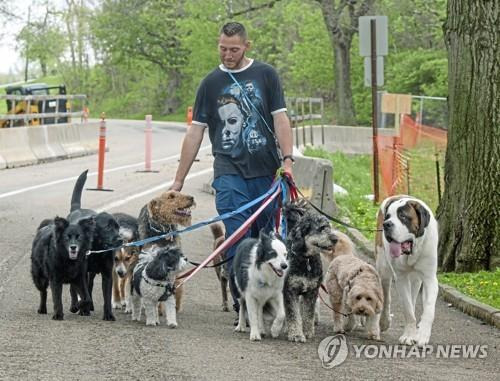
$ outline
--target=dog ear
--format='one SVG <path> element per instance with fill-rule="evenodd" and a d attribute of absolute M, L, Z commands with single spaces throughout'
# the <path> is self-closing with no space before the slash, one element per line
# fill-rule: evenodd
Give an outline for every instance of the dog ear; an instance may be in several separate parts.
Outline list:
<path fill-rule="evenodd" d="M 425 229 L 428 225 L 430 221 L 430 215 L 426 208 L 419 202 L 413 201 L 408 202 L 408 204 L 416 211 L 419 221 L 419 226 L 418 230 L 416 234 L 417 237 L 421 237 L 424 233 Z"/>
<path fill-rule="evenodd" d="M 56 216 L 54 220 L 54 229 L 57 234 L 59 234 L 63 232 L 69 225 L 69 222 L 64 218 L 63 218 Z"/>
<path fill-rule="evenodd" d="M 91 234 L 94 232 L 96 224 L 94 216 L 91 216 L 91 217 L 84 219 L 80 220 L 78 223 L 86 233 L 90 233 Z"/>

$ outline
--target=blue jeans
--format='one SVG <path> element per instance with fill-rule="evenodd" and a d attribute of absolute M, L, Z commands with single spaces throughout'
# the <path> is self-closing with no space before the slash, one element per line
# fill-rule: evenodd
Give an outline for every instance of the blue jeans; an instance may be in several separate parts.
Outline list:
<path fill-rule="evenodd" d="M 219 215 L 236 210 L 243 205 L 255 199 L 268 191 L 272 185 L 273 177 L 269 176 L 246 179 L 238 175 L 223 175 L 218 177 L 214 180 L 212 185 L 216 192 L 215 202 L 217 211 Z M 277 206 L 276 201 L 273 201 L 258 217 L 244 236 L 231 247 L 226 253 L 226 258 L 232 258 L 236 251 L 238 244 L 245 238 L 249 237 L 258 238 L 259 232 L 262 228 L 266 232 L 273 231 L 275 224 L 275 214 Z M 232 234 L 249 219 L 252 214 L 260 207 L 262 203 L 258 203 L 252 207 L 223 221 L 226 232 L 226 238 Z M 232 298 L 233 296 L 233 307 L 237 312 L 239 309 L 238 297 L 235 293 L 234 287 L 230 287 Z M 227 267 L 230 277 L 230 284 L 235 281 L 232 261 L 227 262 Z"/>

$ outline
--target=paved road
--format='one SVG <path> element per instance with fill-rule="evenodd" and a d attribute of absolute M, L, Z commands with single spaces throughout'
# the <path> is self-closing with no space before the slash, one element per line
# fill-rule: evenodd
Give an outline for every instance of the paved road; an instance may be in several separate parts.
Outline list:
<path fill-rule="evenodd" d="M 321 340 L 331 334 L 331 324 L 327 308 L 322 307 L 323 320 L 318 326 L 316 339 L 304 344 L 291 344 L 282 338 L 255 343 L 249 342 L 247 334 L 233 333 L 233 313 L 220 311 L 220 294 L 214 270 L 204 270 L 187 284 L 184 311 L 178 315 L 179 328 L 171 331 L 165 325 L 153 328 L 130 320 L 129 316 L 117 310 L 117 322 L 102 322 L 102 302 L 99 284 L 96 290 L 96 313 L 89 317 L 76 316 L 68 312 L 68 290 L 65 286 L 65 321 L 51 321 L 51 301 L 49 296 L 49 315 L 37 315 L 38 294 L 30 278 L 30 246 L 37 225 L 43 218 L 67 215 L 74 178 L 84 169 L 96 170 L 97 157 L 91 156 L 34 166 L 0 171 L 0 380 L 30 379 L 51 380 L 143 380 L 283 379 L 313 380 L 324 379 L 374 379 L 498 380 L 500 368 L 500 331 L 465 315 L 439 300 L 431 344 L 487 344 L 487 357 L 482 359 L 445 359 L 430 355 L 425 358 L 412 358 L 370 359 L 375 347 L 357 359 L 352 345 L 374 345 L 359 334 L 347 336 L 350 352 L 346 361 L 333 369 L 323 369 L 316 350 Z M 86 207 L 137 214 L 145 203 L 166 188 L 173 177 L 183 135 L 181 127 L 158 124 L 154 126 L 153 168 L 160 173 L 138 173 L 144 156 L 142 123 L 110 121 L 108 125 L 108 148 L 104 186 L 115 192 L 85 192 L 82 203 Z M 192 214 L 195 222 L 214 216 L 213 197 L 201 191 L 202 184 L 210 179 L 211 151 L 207 146 L 201 153 L 191 172 L 195 176 L 186 183 L 185 191 L 194 195 L 198 205 Z M 184 252 L 193 260 L 200 260 L 210 253 L 211 239 L 208 227 L 182 236 Z M 393 328 L 383 336 L 386 343 L 395 345 L 402 328 L 402 313 L 396 307 Z M 88 179 L 88 187 L 95 187 L 96 179 L 95 174 Z"/>

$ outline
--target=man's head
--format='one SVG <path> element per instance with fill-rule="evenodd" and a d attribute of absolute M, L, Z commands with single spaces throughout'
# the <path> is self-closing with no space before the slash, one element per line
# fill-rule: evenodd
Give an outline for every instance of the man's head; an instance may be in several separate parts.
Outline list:
<path fill-rule="evenodd" d="M 244 66 L 247 62 L 245 58 L 245 52 L 250 48 L 250 42 L 247 38 L 245 27 L 241 24 L 236 22 L 228 22 L 222 28 L 219 37 L 218 48 L 221 61 L 226 68 L 233 70 L 237 70 Z"/>

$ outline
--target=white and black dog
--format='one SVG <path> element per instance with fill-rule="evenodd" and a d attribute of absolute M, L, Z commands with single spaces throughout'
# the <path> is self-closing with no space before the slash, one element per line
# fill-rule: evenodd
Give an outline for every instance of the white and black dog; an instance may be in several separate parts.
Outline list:
<path fill-rule="evenodd" d="M 261 230 L 258 239 L 248 238 L 242 241 L 238 247 L 233 262 L 233 268 L 235 276 L 230 278 L 230 285 L 233 289 L 234 295 L 238 296 L 240 304 L 239 322 L 234 331 L 245 332 L 246 328 L 246 312 L 248 312 L 248 318 L 250 326 L 250 340 L 255 341 L 261 340 L 261 335 L 268 333 L 264 324 L 264 307 L 273 320 L 270 329 L 271 336 L 275 338 L 279 336 L 285 319 L 285 313 L 283 299 L 284 276 L 288 267 L 286 245 L 272 232 L 268 235 Z"/>
<path fill-rule="evenodd" d="M 437 268 L 438 226 L 430 208 L 421 200 L 408 196 L 400 195 L 389 197 L 383 201 L 378 212 L 377 223 L 378 232 L 376 238 L 377 269 L 381 278 L 384 294 L 384 305 L 381 316 L 380 325 L 381 331 L 387 330 L 391 324 L 390 311 L 390 290 L 393 277 L 395 282 L 402 306 L 405 318 L 405 328 L 399 339 L 400 344 L 424 346 L 429 342 L 435 311 L 435 305 L 438 293 Z M 417 329 L 415 313 L 415 308 L 417 297 L 422 287 L 423 312 Z"/>
<path fill-rule="evenodd" d="M 132 295 L 131 299 L 132 309 L 132 320 L 140 321 L 141 315 L 141 307 L 144 307 L 146 316 L 146 325 L 159 325 L 158 304 L 162 302 L 166 302 L 166 323 L 169 328 L 177 328 L 175 290 L 174 283 L 176 275 L 184 269 L 188 263 L 186 258 L 177 246 L 158 248 L 154 251 L 140 254 L 138 263 L 134 269 L 132 281 Z"/>

